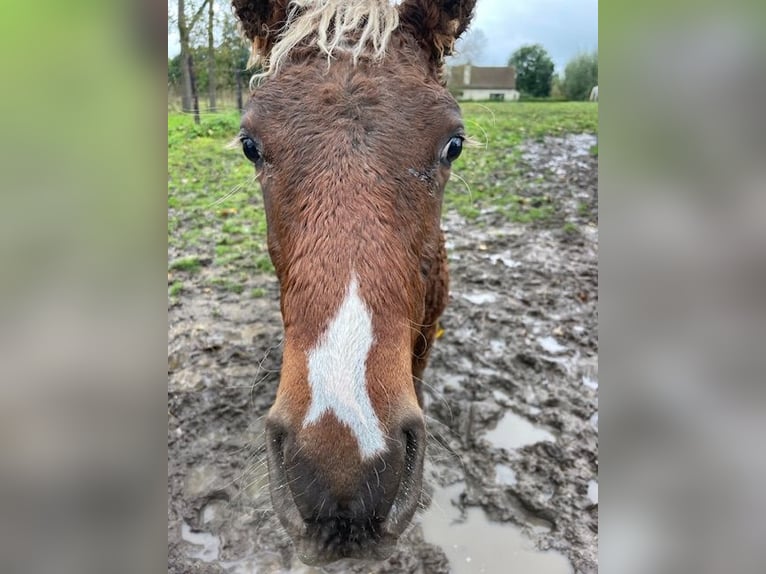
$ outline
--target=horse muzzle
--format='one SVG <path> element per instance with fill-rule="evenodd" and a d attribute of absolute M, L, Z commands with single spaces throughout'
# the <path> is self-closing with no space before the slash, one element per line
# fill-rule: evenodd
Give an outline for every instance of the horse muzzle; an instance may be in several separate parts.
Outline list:
<path fill-rule="evenodd" d="M 319 436 L 302 428 L 296 432 L 278 416 L 270 414 L 266 424 L 267 454 L 272 503 L 281 522 L 292 539 L 301 560 L 310 565 L 324 564 L 345 558 L 384 559 L 392 553 L 399 537 L 411 520 L 420 502 L 425 446 L 425 429 L 422 412 L 402 420 L 386 433 L 386 445 L 382 452 L 363 460 L 356 449 L 346 441 L 333 439 L 327 429 L 343 426 L 337 420 L 327 421 Z"/>

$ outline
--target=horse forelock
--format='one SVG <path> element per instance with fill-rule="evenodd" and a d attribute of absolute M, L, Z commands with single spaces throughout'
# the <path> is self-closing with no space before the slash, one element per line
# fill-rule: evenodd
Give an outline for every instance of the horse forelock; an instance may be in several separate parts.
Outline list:
<path fill-rule="evenodd" d="M 314 47 L 327 57 L 329 63 L 337 52 L 350 53 L 355 64 L 362 56 L 380 59 L 385 55 L 391 36 L 399 24 L 398 2 L 394 0 L 291 0 L 288 5 L 287 16 L 268 55 L 264 59 L 259 54 L 258 46 L 254 43 L 249 65 L 263 63 L 263 71 L 254 75 L 251 80 L 251 86 L 254 81 L 275 75 L 297 47 Z"/>

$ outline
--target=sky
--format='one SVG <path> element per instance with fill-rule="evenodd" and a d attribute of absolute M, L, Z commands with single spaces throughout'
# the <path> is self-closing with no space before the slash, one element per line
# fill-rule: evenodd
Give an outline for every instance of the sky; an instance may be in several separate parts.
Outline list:
<path fill-rule="evenodd" d="M 495 66 L 506 65 L 511 53 L 523 44 L 540 43 L 545 47 L 556 65 L 556 71 L 562 71 L 568 60 L 582 52 L 589 52 L 598 49 L 598 0 L 478 0 L 472 27 L 483 31 L 488 41 L 480 57 L 475 61 L 474 65 Z M 172 57 L 180 51 L 177 31 L 170 30 L 168 40 L 168 56 Z"/>
<path fill-rule="evenodd" d="M 475 64 L 489 66 L 505 66 L 512 52 L 524 44 L 539 43 L 545 47 L 554 62 L 557 71 L 562 71 L 569 60 L 580 53 L 595 51 L 598 47 L 598 0 L 478 0 L 475 15 L 471 27 L 481 29 L 489 41 Z"/>

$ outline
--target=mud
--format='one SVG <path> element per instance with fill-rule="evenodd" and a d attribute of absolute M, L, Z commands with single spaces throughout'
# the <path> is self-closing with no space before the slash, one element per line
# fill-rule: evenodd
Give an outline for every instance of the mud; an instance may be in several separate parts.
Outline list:
<path fill-rule="evenodd" d="M 445 333 L 436 344 L 426 375 L 429 442 L 424 509 L 403 538 L 396 553 L 384 562 L 346 562 L 318 570 L 300 564 L 269 505 L 263 453 L 262 418 L 273 400 L 278 379 L 281 329 L 276 280 L 270 275 L 253 275 L 247 288 L 263 288 L 261 299 L 207 288 L 203 278 L 216 270 L 208 266 L 169 310 L 168 383 L 168 572 L 178 573 L 372 572 L 376 573 L 519 572 L 597 572 L 598 513 L 597 214 L 597 159 L 588 154 L 596 136 L 580 135 L 527 144 L 522 152 L 527 194 L 549 196 L 556 210 L 551 218 L 532 224 L 512 224 L 490 209 L 471 223 L 448 211 L 443 218 L 450 259 L 452 300 L 441 322 Z"/>

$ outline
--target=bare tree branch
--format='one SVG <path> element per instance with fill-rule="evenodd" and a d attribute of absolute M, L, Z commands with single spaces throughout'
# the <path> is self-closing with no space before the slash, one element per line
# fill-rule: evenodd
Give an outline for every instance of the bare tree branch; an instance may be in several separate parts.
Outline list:
<path fill-rule="evenodd" d="M 210 0 L 203 0 L 202 4 L 199 7 L 196 13 L 192 17 L 188 26 L 189 32 L 193 29 L 203 14 L 205 8 Z"/>

